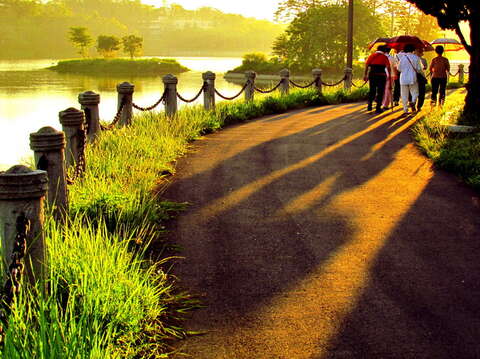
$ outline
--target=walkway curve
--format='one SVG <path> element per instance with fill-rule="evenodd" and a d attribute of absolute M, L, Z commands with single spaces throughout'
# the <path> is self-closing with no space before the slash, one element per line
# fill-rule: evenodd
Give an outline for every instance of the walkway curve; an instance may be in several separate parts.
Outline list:
<path fill-rule="evenodd" d="M 408 129 L 417 119 L 390 112 L 379 115 L 366 113 L 364 104 L 346 104 L 308 109 L 267 117 L 227 128 L 194 143 L 189 154 L 179 161 L 176 175 L 163 197 L 192 204 L 174 223 L 170 239 L 183 248 L 184 259 L 176 264 L 174 271 L 186 289 L 203 295 L 206 307 L 196 312 L 186 325 L 189 330 L 206 330 L 207 334 L 187 339 L 182 349 L 195 359 L 218 358 L 239 359 L 316 358 L 480 358 L 480 208 L 477 194 L 459 182 L 454 176 L 434 169 L 412 142 Z"/>

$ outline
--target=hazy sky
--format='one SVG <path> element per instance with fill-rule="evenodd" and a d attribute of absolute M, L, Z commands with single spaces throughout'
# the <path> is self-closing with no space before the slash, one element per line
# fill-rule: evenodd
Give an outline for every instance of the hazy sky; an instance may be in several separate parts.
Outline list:
<path fill-rule="evenodd" d="M 255 17 L 261 19 L 273 20 L 273 14 L 275 11 L 280 0 L 167 0 L 167 4 L 176 3 L 181 5 L 185 8 L 191 10 L 206 6 L 216 8 L 224 12 L 241 14 L 248 17 Z M 143 3 L 161 7 L 164 2 L 163 0 L 142 0 Z"/>

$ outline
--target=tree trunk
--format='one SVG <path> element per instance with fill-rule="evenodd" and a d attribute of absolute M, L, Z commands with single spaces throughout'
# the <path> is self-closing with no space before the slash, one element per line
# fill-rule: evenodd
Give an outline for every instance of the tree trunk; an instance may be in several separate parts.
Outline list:
<path fill-rule="evenodd" d="M 468 72 L 469 80 L 467 86 L 467 93 L 465 103 L 465 114 L 468 119 L 474 122 L 475 125 L 480 125 L 480 113 L 479 115 L 480 107 L 480 27 L 478 24 L 480 20 L 480 16 L 476 16 L 470 20 L 470 27 L 471 31 L 470 40 L 471 47 L 470 60 L 470 64 Z"/>

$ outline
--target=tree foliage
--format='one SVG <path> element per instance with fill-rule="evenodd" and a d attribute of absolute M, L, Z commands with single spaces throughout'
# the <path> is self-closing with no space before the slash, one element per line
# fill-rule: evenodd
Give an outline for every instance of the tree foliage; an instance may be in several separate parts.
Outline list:
<path fill-rule="evenodd" d="M 83 57 L 87 57 L 88 47 L 93 43 L 93 39 L 88 33 L 87 27 L 71 27 L 69 30 L 69 39 L 79 50 L 79 54 Z"/>
<path fill-rule="evenodd" d="M 322 4 L 311 7 L 297 15 L 288 27 L 283 35 L 277 38 L 274 44 L 273 50 L 275 54 L 282 58 L 286 58 L 291 64 L 306 70 L 317 67 L 342 69 L 345 63 L 345 58 L 347 23 L 346 18 L 347 14 L 345 4 L 323 3 Z M 373 15 L 369 8 L 360 1 L 355 1 L 354 39 L 354 53 L 355 57 L 373 39 L 383 34 L 382 26 L 378 18 Z"/>
<path fill-rule="evenodd" d="M 120 39 L 115 36 L 109 35 L 99 35 L 97 39 L 97 43 L 96 48 L 99 53 L 106 58 L 113 57 L 115 57 L 116 51 L 120 50 Z"/>
<path fill-rule="evenodd" d="M 133 35 L 127 35 L 122 38 L 123 49 L 125 53 L 129 54 L 132 59 L 135 55 L 139 55 L 143 47 L 143 38 L 139 36 Z"/>

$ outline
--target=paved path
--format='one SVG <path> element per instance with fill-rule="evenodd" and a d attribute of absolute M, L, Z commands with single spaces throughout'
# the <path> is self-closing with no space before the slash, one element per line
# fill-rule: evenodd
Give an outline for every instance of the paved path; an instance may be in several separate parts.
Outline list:
<path fill-rule="evenodd" d="M 184 250 L 185 259 L 176 265 L 175 272 L 190 291 L 203 294 L 207 308 L 197 311 L 187 324 L 189 329 L 209 331 L 206 335 L 188 338 L 183 349 L 195 359 L 332 358 L 480 358 L 480 210 L 478 196 L 451 175 L 434 169 L 412 142 L 408 129 L 416 119 L 399 117 L 399 112 L 379 115 L 365 114 L 364 104 L 348 104 L 309 109 L 268 117 L 222 130 L 194 143 L 191 153 L 179 161 L 177 174 L 165 195 L 167 199 L 190 202 L 191 206 L 176 222 L 172 237 Z"/>

